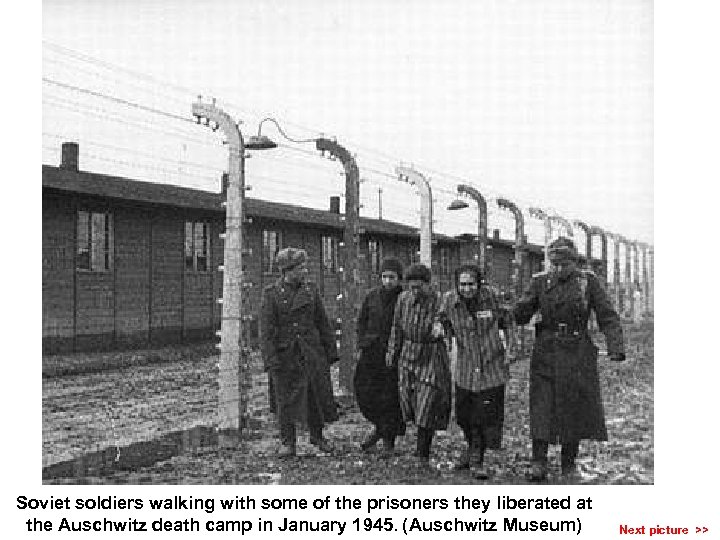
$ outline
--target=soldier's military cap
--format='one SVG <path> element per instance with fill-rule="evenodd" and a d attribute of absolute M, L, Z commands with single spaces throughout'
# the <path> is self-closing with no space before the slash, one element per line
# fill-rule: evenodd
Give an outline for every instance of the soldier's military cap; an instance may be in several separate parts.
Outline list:
<path fill-rule="evenodd" d="M 401 280 L 403 276 L 403 266 L 400 260 L 394 257 L 387 257 L 382 260 L 380 271 L 383 272 L 388 271 L 395 272 Z"/>
<path fill-rule="evenodd" d="M 560 237 L 548 245 L 548 258 L 578 260 L 579 256 L 577 249 L 574 243 L 570 238 L 564 237 Z"/>

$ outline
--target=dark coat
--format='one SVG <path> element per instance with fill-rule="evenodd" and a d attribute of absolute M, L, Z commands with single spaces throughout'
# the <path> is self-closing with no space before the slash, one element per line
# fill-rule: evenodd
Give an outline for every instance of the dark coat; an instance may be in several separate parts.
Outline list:
<path fill-rule="evenodd" d="M 321 416 L 312 423 L 317 424 L 337 420 L 337 409 L 333 394 L 329 368 L 330 364 L 338 360 L 336 341 L 328 320 L 322 300 L 315 284 L 305 283 L 296 288 L 279 280 L 264 289 L 261 304 L 260 333 L 261 350 L 266 371 L 270 373 L 275 384 L 276 401 L 281 422 L 299 421 L 306 424 L 309 396 L 315 400 L 315 409 Z"/>
<path fill-rule="evenodd" d="M 532 356 L 530 374 L 530 413 L 532 437 L 551 442 L 567 442 L 585 439 L 607 440 L 607 436 L 597 363 L 598 350 L 589 335 L 587 327 L 590 311 L 594 310 L 599 327 L 606 337 L 608 354 L 624 352 L 623 334 L 618 315 L 598 279 L 591 271 L 576 270 L 566 276 L 544 272 L 534 276 L 527 290 L 513 310 L 518 324 L 527 324 L 535 313 L 539 312 L 541 320 L 536 325 L 536 338 Z"/>
<path fill-rule="evenodd" d="M 382 428 L 390 429 L 399 435 L 405 430 L 398 398 L 398 382 L 397 369 L 386 367 L 385 358 L 397 297 L 403 289 L 399 286 L 389 292 L 381 286 L 369 291 L 362 304 L 357 325 L 360 354 L 354 377 L 355 396 L 360 410 L 366 419 Z"/>

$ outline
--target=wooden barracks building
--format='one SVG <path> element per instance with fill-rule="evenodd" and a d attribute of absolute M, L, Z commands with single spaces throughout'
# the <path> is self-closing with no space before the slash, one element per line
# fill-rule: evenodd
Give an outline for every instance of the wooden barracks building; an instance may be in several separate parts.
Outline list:
<path fill-rule="evenodd" d="M 86 172 L 78 170 L 78 145 L 66 142 L 60 167 L 42 165 L 42 251 L 43 353 L 115 349 L 125 349 L 212 339 L 220 326 L 222 275 L 218 268 L 223 261 L 221 233 L 224 229 L 223 194 Z M 252 220 L 246 227 L 246 244 L 252 252 L 245 260 L 247 277 L 252 281 L 249 306 L 259 307 L 262 288 L 279 277 L 273 258 L 281 247 L 302 246 L 309 254 L 311 279 L 320 286 L 330 317 L 335 318 L 339 309 L 336 298 L 339 289 L 338 248 L 343 229 L 338 200 L 331 201 L 331 209 L 327 211 L 246 198 L 246 215 Z M 361 278 L 365 288 L 379 283 L 379 264 L 383 256 L 397 256 L 406 264 L 418 260 L 419 230 L 392 221 L 364 218 L 360 218 L 361 244 Z M 469 240 L 436 235 L 433 248 L 433 272 L 442 291 L 452 285 L 452 269 L 473 255 L 472 236 Z M 491 281 L 499 288 L 509 288 L 513 254 L 512 242 L 499 239 L 497 230 L 490 240 Z M 541 269 L 542 247 L 530 245 L 525 258 L 524 278 Z"/>

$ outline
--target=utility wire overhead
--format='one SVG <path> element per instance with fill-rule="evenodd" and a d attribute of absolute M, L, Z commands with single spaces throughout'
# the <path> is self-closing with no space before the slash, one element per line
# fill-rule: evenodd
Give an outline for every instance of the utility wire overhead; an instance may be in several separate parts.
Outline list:
<path fill-rule="evenodd" d="M 90 65 L 115 73 L 126 75 L 160 89 L 155 91 L 122 81 L 135 90 L 155 95 L 160 92 L 181 104 L 186 97 L 198 95 L 194 89 L 160 80 L 149 75 L 115 65 L 43 40 L 43 47 L 66 58 L 70 58 L 86 66 Z M 513 200 L 520 206 L 526 209 L 531 206 L 543 206 L 541 202 L 523 200 L 516 196 L 508 196 L 488 187 L 454 174 L 443 172 L 413 161 L 413 166 L 431 178 L 433 191 L 450 195 L 454 193 L 455 183 L 466 183 L 474 186 L 484 195 L 489 202 L 500 196 Z M 156 107 L 149 106 L 105 92 L 97 91 L 44 76 L 42 82 L 62 89 L 110 101 L 122 106 L 158 115 L 162 117 L 187 124 L 194 124 L 194 120 L 187 116 L 178 114 Z M 408 163 L 408 161 L 382 151 L 348 140 L 348 146 L 358 150 L 357 156 L 362 160 L 367 159 L 369 164 L 375 161 L 382 165 L 378 168 L 365 166 L 367 172 L 392 180 L 395 176 L 390 172 L 383 172 L 383 163 L 390 169 L 398 163 Z M 282 124 L 311 133 L 323 135 L 323 131 L 283 119 Z M 223 100 L 230 108 L 256 118 L 260 118 L 268 115 L 242 108 L 229 101 Z M 316 156 L 316 152 L 281 143 L 281 147 L 300 153 Z M 46 57 L 46 61 L 71 67 L 68 63 Z M 194 139 L 194 141 L 210 146 L 213 142 Z M 98 78 L 111 78 L 97 70 Z M 84 74 L 93 75 L 92 71 L 82 68 Z M 117 78 L 110 81 L 118 82 Z M 54 106 L 62 107 L 60 103 Z"/>

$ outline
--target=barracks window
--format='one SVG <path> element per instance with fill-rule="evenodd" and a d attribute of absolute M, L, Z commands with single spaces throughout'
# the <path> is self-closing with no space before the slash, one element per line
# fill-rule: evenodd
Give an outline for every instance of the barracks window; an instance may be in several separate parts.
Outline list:
<path fill-rule="evenodd" d="M 77 269 L 101 272 L 111 270 L 113 262 L 113 237 L 112 216 L 111 212 L 99 212 L 80 210 L 77 215 L 77 232 L 76 265 Z"/>
<path fill-rule="evenodd" d="M 329 273 L 336 272 L 338 268 L 338 246 L 339 242 L 337 238 L 333 236 L 322 236 L 322 256 L 324 272 Z"/>
<path fill-rule="evenodd" d="M 447 246 L 441 246 L 439 252 L 440 257 L 439 262 L 439 271 L 441 275 L 446 276 L 450 275 L 450 270 L 451 266 L 450 261 L 450 248 Z"/>
<path fill-rule="evenodd" d="M 382 244 L 378 240 L 374 240 L 370 239 L 368 242 L 368 257 L 370 269 L 370 273 L 379 273 L 381 265 L 382 257 Z"/>
<path fill-rule="evenodd" d="M 271 230 L 263 230 L 263 244 L 262 248 L 263 272 L 267 274 L 277 273 L 278 271 L 276 264 L 276 257 L 281 248 L 282 239 L 279 231 Z"/>
<path fill-rule="evenodd" d="M 186 270 L 204 272 L 208 270 L 209 254 L 209 241 L 210 227 L 208 222 L 185 222 L 185 264 Z"/>

